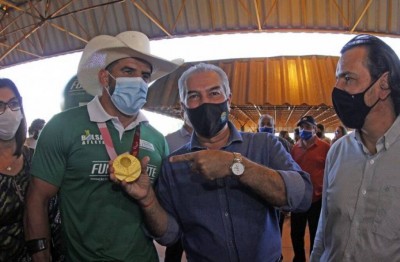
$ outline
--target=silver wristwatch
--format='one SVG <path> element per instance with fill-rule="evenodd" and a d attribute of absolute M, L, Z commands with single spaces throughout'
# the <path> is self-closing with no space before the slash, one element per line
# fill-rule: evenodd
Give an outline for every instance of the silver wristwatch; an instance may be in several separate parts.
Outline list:
<path fill-rule="evenodd" d="M 240 153 L 233 152 L 234 157 L 233 162 L 230 168 L 233 174 L 237 176 L 241 176 L 244 172 L 245 171 L 245 167 L 243 163 L 242 162 L 242 157 Z"/>

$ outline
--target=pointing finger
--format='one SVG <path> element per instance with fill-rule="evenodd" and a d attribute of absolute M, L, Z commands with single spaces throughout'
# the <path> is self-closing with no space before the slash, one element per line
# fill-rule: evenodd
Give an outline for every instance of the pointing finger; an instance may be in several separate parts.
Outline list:
<path fill-rule="evenodd" d="M 188 161 L 192 161 L 194 160 L 194 156 L 192 155 L 195 153 L 187 153 L 185 154 L 178 155 L 172 156 L 170 157 L 169 160 L 171 163 L 180 162 Z"/>

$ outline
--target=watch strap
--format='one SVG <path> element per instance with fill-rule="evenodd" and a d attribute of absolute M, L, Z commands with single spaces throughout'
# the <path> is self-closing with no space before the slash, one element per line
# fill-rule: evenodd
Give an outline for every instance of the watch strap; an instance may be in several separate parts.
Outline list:
<path fill-rule="evenodd" d="M 230 168 L 233 175 L 240 176 L 244 173 L 244 169 L 245 169 L 244 165 L 242 161 L 242 156 L 241 154 L 236 152 L 232 152 L 234 157 L 233 160 L 232 164 Z"/>
<path fill-rule="evenodd" d="M 38 239 L 35 239 L 29 240 L 25 242 L 27 249 L 28 253 L 32 255 L 33 254 L 47 249 L 48 247 L 48 243 L 46 238 L 42 238 Z"/>
<path fill-rule="evenodd" d="M 232 152 L 234 156 L 233 162 L 242 162 L 242 158 L 241 154 L 236 152 Z"/>

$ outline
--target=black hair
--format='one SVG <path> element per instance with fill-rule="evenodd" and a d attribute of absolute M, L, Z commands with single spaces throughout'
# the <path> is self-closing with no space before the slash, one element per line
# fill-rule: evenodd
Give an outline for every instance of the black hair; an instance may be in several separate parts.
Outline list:
<path fill-rule="evenodd" d="M 33 120 L 28 130 L 29 135 L 33 136 L 34 139 L 37 139 L 39 134 L 39 131 L 43 128 L 45 124 L 45 120 L 41 119 L 36 119 L 34 120 Z"/>
<path fill-rule="evenodd" d="M 347 129 L 343 126 L 340 125 L 336 128 L 339 128 L 341 130 L 342 134 L 342 135 L 346 135 L 347 133 Z"/>
<path fill-rule="evenodd" d="M 23 117 L 15 135 L 16 145 L 16 149 L 14 153 L 14 155 L 19 157 L 22 153 L 22 152 L 26 138 L 27 128 L 26 119 L 22 103 L 22 98 L 14 82 L 9 79 L 5 78 L 0 78 L 0 88 L 8 88 L 12 90 L 18 100 L 18 101 L 20 105 L 20 109 L 23 116 Z"/>
<path fill-rule="evenodd" d="M 323 124 L 317 124 L 317 128 L 319 128 L 323 133 L 325 130 L 325 128 Z"/>
<path fill-rule="evenodd" d="M 341 54 L 342 54 L 352 48 L 362 46 L 366 48 L 368 54 L 367 57 L 367 67 L 373 81 L 379 78 L 383 73 L 387 72 L 389 73 L 388 80 L 391 91 L 390 95 L 392 99 L 394 106 L 396 115 L 399 115 L 400 111 L 400 62 L 399 58 L 393 49 L 379 38 L 372 35 L 366 34 L 360 34 L 355 37 L 348 42 L 341 50 Z"/>

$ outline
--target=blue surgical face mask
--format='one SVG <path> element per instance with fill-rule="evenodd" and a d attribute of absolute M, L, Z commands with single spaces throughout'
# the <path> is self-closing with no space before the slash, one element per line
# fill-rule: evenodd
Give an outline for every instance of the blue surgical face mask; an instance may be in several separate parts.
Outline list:
<path fill-rule="evenodd" d="M 259 132 L 264 132 L 273 134 L 274 132 L 274 128 L 270 127 L 260 127 L 259 130 Z"/>
<path fill-rule="evenodd" d="M 300 130 L 300 135 L 301 139 L 306 140 L 306 141 L 310 139 L 313 135 L 313 132 L 312 131 L 304 130 Z"/>
<path fill-rule="evenodd" d="M 139 112 L 139 111 L 143 106 L 146 102 L 148 87 L 147 83 L 145 83 L 143 79 L 139 77 L 116 77 L 116 83 L 115 88 L 113 94 L 111 95 L 111 99 L 116 108 L 121 112 L 126 115 L 132 116 Z"/>

